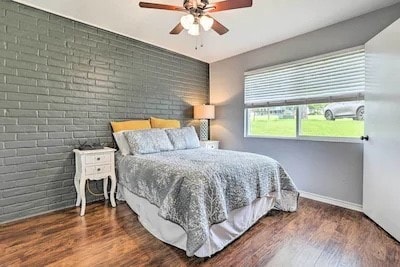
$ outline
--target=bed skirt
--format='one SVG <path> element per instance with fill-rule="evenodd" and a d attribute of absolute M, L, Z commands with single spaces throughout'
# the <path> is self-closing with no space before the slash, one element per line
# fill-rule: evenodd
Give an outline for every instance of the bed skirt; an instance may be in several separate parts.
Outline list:
<path fill-rule="evenodd" d="M 208 240 L 195 252 L 195 256 L 200 257 L 209 257 L 219 251 L 240 236 L 273 208 L 275 202 L 273 197 L 265 197 L 257 199 L 247 206 L 231 211 L 228 215 L 228 219 L 221 223 L 217 224 L 211 226 Z M 120 184 L 118 184 L 117 200 L 126 201 L 130 208 L 138 215 L 138 219 L 143 226 L 153 235 L 160 240 L 166 243 L 174 246 L 186 251 L 186 247 L 187 235 L 183 228 L 177 224 L 158 216 L 159 208 L 143 198 L 136 195 Z"/>

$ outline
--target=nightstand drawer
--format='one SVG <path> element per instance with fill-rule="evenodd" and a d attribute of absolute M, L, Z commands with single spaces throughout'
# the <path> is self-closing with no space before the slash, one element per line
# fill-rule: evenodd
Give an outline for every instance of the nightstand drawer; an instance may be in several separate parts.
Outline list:
<path fill-rule="evenodd" d="M 111 154 L 109 153 L 104 153 L 100 154 L 86 155 L 86 164 L 92 164 L 105 163 L 109 163 L 111 158 Z"/>
<path fill-rule="evenodd" d="M 219 141 L 200 141 L 200 146 L 204 148 L 211 149 L 219 149 Z"/>
<path fill-rule="evenodd" d="M 102 174 L 106 174 L 110 173 L 111 167 L 111 165 L 99 165 L 95 166 L 87 166 L 85 169 L 85 173 L 88 175 Z"/>
<path fill-rule="evenodd" d="M 218 149 L 218 144 L 214 143 L 210 144 L 208 144 L 207 143 L 206 148 L 213 149 Z"/>

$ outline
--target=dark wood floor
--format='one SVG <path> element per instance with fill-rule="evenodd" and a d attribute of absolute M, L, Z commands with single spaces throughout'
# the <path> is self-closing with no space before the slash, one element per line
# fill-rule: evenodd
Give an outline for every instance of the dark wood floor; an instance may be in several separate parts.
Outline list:
<path fill-rule="evenodd" d="M 261 220 L 240 238 L 219 253 L 208 259 L 188 258 L 183 251 L 163 243 L 155 238 L 144 229 L 138 221 L 136 216 L 125 203 L 121 203 L 114 209 L 103 203 L 97 203 L 88 205 L 85 217 L 78 216 L 79 209 L 75 208 L 57 212 L 0 226 L 0 266 L 40 266 L 44 265 L 59 266 L 183 266 L 205 265 L 210 266 L 358 266 L 400 266 L 400 245 L 372 222 L 360 213 L 305 199 L 300 199 L 300 209 L 295 213 L 273 212 Z"/>

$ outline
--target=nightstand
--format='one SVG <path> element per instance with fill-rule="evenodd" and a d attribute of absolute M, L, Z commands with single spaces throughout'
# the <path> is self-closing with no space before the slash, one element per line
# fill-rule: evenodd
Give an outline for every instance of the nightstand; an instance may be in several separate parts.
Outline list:
<path fill-rule="evenodd" d="M 110 199 L 112 207 L 116 207 L 115 198 L 116 180 L 114 156 L 115 149 L 105 147 L 104 149 L 88 150 L 82 150 L 74 149 L 76 170 L 74 180 L 75 187 L 77 194 L 76 206 L 81 205 L 80 217 L 85 214 L 86 202 L 85 190 L 86 180 L 103 180 L 103 191 L 105 199 L 108 199 L 107 189 L 109 177 L 111 180 L 111 184 Z"/>
<path fill-rule="evenodd" d="M 210 141 L 200 141 L 200 145 L 202 148 L 215 149 L 219 149 L 219 141 L 214 141 L 208 140 Z"/>

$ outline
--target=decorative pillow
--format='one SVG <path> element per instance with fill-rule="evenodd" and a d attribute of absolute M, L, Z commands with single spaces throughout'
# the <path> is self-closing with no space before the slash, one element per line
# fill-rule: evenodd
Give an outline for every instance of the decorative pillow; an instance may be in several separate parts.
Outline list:
<path fill-rule="evenodd" d="M 180 128 L 180 121 L 176 120 L 161 119 L 159 118 L 151 117 L 150 120 L 152 129 L 153 128 Z"/>
<path fill-rule="evenodd" d="M 184 127 L 180 129 L 167 129 L 165 130 L 171 142 L 176 150 L 187 149 L 197 148 L 200 147 L 200 142 L 194 127 L 190 126 L 191 127 Z"/>
<path fill-rule="evenodd" d="M 124 134 L 124 132 L 128 132 L 126 131 L 121 131 L 117 132 L 114 132 L 113 135 L 116 143 L 120 151 L 123 156 L 128 155 L 130 152 L 130 148 L 126 138 Z"/>
<path fill-rule="evenodd" d="M 115 122 L 111 122 L 111 127 L 112 125 L 113 132 L 117 132 L 129 130 L 134 130 L 151 129 L 151 125 L 149 120 L 128 120 L 130 121 Z"/>
<path fill-rule="evenodd" d="M 174 148 L 169 139 L 165 131 L 160 129 L 150 129 L 148 130 L 128 131 L 123 133 L 125 136 L 129 145 L 131 154 L 135 155 L 136 154 L 142 154 L 157 153 L 162 151 L 166 151 L 173 150 Z"/>

